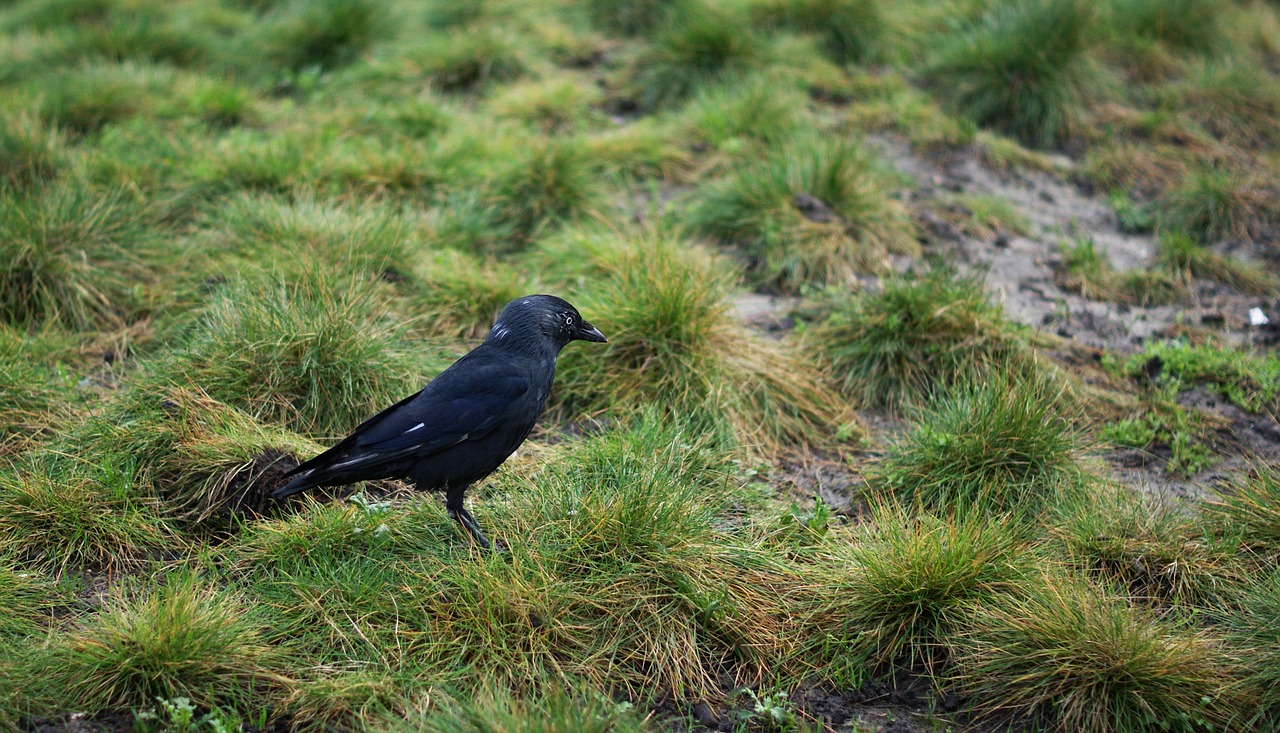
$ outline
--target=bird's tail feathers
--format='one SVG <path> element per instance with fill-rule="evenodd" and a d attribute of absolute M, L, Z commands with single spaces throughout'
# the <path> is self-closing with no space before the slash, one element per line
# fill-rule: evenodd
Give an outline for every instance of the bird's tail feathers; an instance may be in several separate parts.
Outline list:
<path fill-rule="evenodd" d="M 305 491 L 318 485 L 318 482 L 312 480 L 313 470 L 308 470 L 296 476 L 286 484 L 278 488 L 271 492 L 271 497 L 277 500 L 281 500 Z"/>

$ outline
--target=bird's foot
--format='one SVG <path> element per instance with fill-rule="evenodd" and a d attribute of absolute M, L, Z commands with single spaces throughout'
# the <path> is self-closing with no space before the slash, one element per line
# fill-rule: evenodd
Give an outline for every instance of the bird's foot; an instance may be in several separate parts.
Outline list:
<path fill-rule="evenodd" d="M 449 516 L 459 523 L 475 542 L 482 548 L 486 550 L 492 550 L 493 546 L 480 529 L 474 518 L 464 509 L 457 510 L 449 510 Z"/>

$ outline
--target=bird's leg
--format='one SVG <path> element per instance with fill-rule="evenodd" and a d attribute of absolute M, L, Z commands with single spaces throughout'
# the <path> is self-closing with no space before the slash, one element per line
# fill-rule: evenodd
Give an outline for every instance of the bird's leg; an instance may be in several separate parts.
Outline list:
<path fill-rule="evenodd" d="M 446 494 L 446 506 L 449 516 L 460 524 L 478 545 L 485 549 L 491 549 L 491 544 L 484 536 L 475 520 L 465 508 L 463 504 L 463 496 L 466 486 L 456 488 L 451 487 Z"/>

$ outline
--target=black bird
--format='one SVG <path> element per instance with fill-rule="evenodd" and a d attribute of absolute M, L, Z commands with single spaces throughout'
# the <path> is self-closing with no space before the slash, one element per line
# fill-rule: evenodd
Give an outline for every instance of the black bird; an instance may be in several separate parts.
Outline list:
<path fill-rule="evenodd" d="M 446 369 L 419 392 L 379 412 L 330 449 L 292 470 L 293 480 L 271 493 L 279 500 L 314 487 L 343 485 L 366 480 L 401 478 L 412 480 L 418 490 L 444 490 L 448 513 L 485 549 L 491 546 L 462 502 L 466 488 L 492 473 L 526 439 L 542 411 L 552 384 L 558 352 L 573 339 L 605 343 L 607 338 L 566 301 L 552 295 L 528 295 L 506 304 L 483 343 Z"/>

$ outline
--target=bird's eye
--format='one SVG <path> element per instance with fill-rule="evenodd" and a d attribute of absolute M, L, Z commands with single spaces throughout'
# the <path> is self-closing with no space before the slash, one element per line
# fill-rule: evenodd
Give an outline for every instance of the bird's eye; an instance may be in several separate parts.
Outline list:
<path fill-rule="evenodd" d="M 565 326 L 571 326 L 574 324 L 575 320 L 574 316 L 569 314 L 564 315 Z"/>

